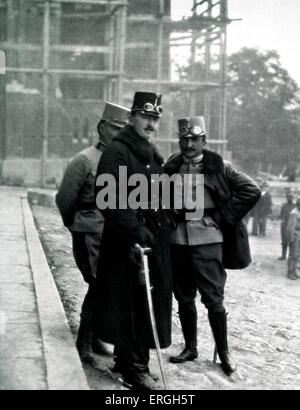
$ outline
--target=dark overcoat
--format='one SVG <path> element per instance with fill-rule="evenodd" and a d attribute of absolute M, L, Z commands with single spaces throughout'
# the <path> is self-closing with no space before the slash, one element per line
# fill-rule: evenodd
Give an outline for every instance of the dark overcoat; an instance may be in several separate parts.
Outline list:
<path fill-rule="evenodd" d="M 260 198 L 261 194 L 259 187 L 252 179 L 245 174 L 236 170 L 229 162 L 223 160 L 220 155 L 212 151 L 204 150 L 203 163 L 204 161 L 204 182 L 209 191 L 216 205 L 217 210 L 213 216 L 214 220 L 219 226 L 223 233 L 223 263 L 225 268 L 232 269 L 242 269 L 248 266 L 251 262 L 251 257 L 247 229 L 242 219 Z M 183 162 L 183 155 L 179 153 L 173 155 L 168 161 L 164 167 L 166 174 L 171 175 L 178 172 Z"/>
<path fill-rule="evenodd" d="M 97 333 L 102 340 L 117 345 L 126 345 L 134 343 L 151 348 L 155 348 L 150 322 L 144 285 L 139 284 L 139 267 L 133 262 L 132 253 L 132 246 L 135 240 L 132 234 L 138 226 L 145 225 L 153 234 L 155 238 L 155 243 L 152 254 L 149 258 L 151 283 L 153 287 L 152 293 L 154 309 L 161 348 L 168 347 L 171 343 L 172 282 L 171 265 L 170 261 L 168 219 L 165 211 L 122 209 L 118 208 L 119 176 L 120 166 L 127 166 L 127 180 L 134 174 L 141 174 L 147 176 L 147 180 L 151 185 L 151 174 L 162 174 L 162 160 L 154 146 L 137 134 L 132 126 L 126 126 L 105 150 L 101 158 L 96 175 L 112 174 L 116 181 L 117 210 L 109 209 L 102 211 L 105 218 L 105 225 L 102 239 L 97 281 L 98 297 L 95 319 Z M 135 187 L 128 187 L 128 196 Z M 96 183 L 96 198 L 100 190 Z"/>
<path fill-rule="evenodd" d="M 258 220 L 263 219 L 272 214 L 272 197 L 269 191 L 266 191 L 261 197 L 254 207 L 251 212 L 254 217 L 258 219 Z"/>

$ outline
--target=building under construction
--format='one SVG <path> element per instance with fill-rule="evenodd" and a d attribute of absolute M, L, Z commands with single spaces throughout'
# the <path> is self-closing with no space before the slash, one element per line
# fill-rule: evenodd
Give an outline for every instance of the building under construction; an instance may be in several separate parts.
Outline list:
<path fill-rule="evenodd" d="M 157 142 L 166 157 L 177 148 L 176 131 L 176 118 L 188 115 L 205 115 L 210 147 L 226 156 L 226 50 L 226 27 L 230 21 L 228 17 L 227 0 L 193 0 L 189 16 L 173 16 L 171 0 L 0 0 L 0 47 L 3 67 L 0 73 L 0 175 L 4 181 L 46 185 L 59 183 L 67 160 L 75 153 L 87 146 L 97 138 L 96 127 L 106 100 L 130 107 L 135 90 L 159 92 L 163 94 L 164 115 Z M 177 57 L 182 56 L 184 64 Z"/>

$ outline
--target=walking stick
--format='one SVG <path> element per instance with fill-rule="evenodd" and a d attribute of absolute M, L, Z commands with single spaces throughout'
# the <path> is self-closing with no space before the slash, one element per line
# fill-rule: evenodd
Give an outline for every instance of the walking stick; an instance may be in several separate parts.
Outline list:
<path fill-rule="evenodd" d="M 143 269 L 142 273 L 144 274 L 145 280 L 146 289 L 148 306 L 149 310 L 151 325 L 153 333 L 156 350 L 159 365 L 164 385 L 166 391 L 168 389 L 168 385 L 164 367 L 164 365 L 161 353 L 158 335 L 152 300 L 149 272 L 148 258 L 147 255 L 151 252 L 151 248 L 143 248 L 137 244 L 134 246 L 140 251 L 141 257 L 143 264 Z"/>

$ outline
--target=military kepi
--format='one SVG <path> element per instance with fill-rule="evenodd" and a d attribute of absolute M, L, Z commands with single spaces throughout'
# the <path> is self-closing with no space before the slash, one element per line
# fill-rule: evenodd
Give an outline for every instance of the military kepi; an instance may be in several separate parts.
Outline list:
<path fill-rule="evenodd" d="M 108 102 L 106 102 L 105 105 L 101 120 L 109 122 L 112 125 L 117 127 L 122 128 L 127 124 L 127 119 L 130 112 L 130 110 L 122 106 Z"/>
<path fill-rule="evenodd" d="M 205 136 L 206 134 L 204 118 L 203 116 L 198 116 L 196 117 L 189 117 L 181 119 L 178 120 L 178 123 L 179 137 L 185 137 L 190 138 L 196 136 Z"/>
<path fill-rule="evenodd" d="M 144 115 L 160 117 L 163 111 L 163 109 L 161 105 L 162 96 L 163 95 L 149 92 L 140 92 L 140 91 L 135 93 L 133 104 L 131 110 L 132 113 L 137 112 L 139 112 Z"/>

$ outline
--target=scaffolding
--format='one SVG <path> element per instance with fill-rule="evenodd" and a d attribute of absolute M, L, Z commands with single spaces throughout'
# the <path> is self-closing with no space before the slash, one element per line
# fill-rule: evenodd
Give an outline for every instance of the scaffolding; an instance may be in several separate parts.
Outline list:
<path fill-rule="evenodd" d="M 158 0 L 159 6 L 159 12 L 157 16 L 141 15 L 128 17 L 128 23 L 138 23 L 153 24 L 153 33 L 157 34 L 154 42 L 148 43 L 148 47 L 156 47 L 157 53 L 155 74 L 155 78 L 149 79 L 138 78 L 124 79 L 124 84 L 138 87 L 149 86 L 167 94 L 173 90 L 177 90 L 184 94 L 188 94 L 188 106 L 185 112 L 186 115 L 204 115 L 206 121 L 208 136 L 210 132 L 212 120 L 211 115 L 212 109 L 219 114 L 213 118 L 215 125 L 213 134 L 215 138 L 209 138 L 209 144 L 224 156 L 228 156 L 226 148 L 227 143 L 226 134 L 226 103 L 227 99 L 226 92 L 227 85 L 226 81 L 227 77 L 226 67 L 227 25 L 232 21 L 228 17 L 227 0 L 193 0 L 192 15 L 175 22 L 170 15 L 165 15 L 166 0 Z M 165 77 L 163 71 L 163 64 L 166 40 L 168 51 L 172 52 L 172 49 L 189 48 L 190 52 L 189 61 L 190 70 L 187 78 L 174 80 Z M 211 107 L 212 93 L 218 93 L 218 107 Z M 171 119 L 170 124 L 172 130 L 170 135 L 176 135 L 174 124 Z M 170 138 L 168 142 L 169 146 L 173 143 L 177 145 L 177 138 Z M 135 47 L 147 47 L 147 45 L 135 43 Z M 165 144 L 165 137 L 157 140 Z M 203 103 L 199 104 L 199 99 L 202 99 Z M 169 33 L 166 39 L 165 33 Z M 201 110 L 198 109 L 201 104 Z"/>
<path fill-rule="evenodd" d="M 169 114 L 165 123 L 161 138 L 157 140 L 167 155 L 173 151 L 177 143 L 174 117 L 180 115 L 205 115 L 208 135 L 213 135 L 208 144 L 226 157 L 226 27 L 231 21 L 228 17 L 227 0 L 193 0 L 192 15 L 177 21 L 171 18 L 171 0 L 108 0 L 0 0 L 0 10 L 6 8 L 6 38 L 0 37 L 0 49 L 8 53 L 6 72 L 8 75 L 25 76 L 35 75 L 41 77 L 41 93 L 43 112 L 41 163 L 41 184 L 46 185 L 46 164 L 48 153 L 52 89 L 59 90 L 60 81 L 64 80 L 64 84 L 72 79 L 101 81 L 103 88 L 103 99 L 125 105 L 130 104 L 135 89 L 161 92 L 170 98 L 167 107 Z M 13 6 L 16 1 L 23 14 L 19 17 L 21 23 L 27 19 L 26 12 L 31 11 L 42 16 L 41 41 L 29 41 L 21 30 L 16 39 L 10 20 L 16 11 Z M 74 44 L 73 39 L 76 35 L 72 22 L 74 18 L 79 18 L 88 24 L 94 19 L 97 24 L 97 44 L 91 44 L 87 41 Z M 189 50 L 189 69 L 184 78 L 174 78 L 171 57 L 173 50 Z M 7 140 L 5 134 L 5 125 L 3 120 L 0 132 L 3 160 L 7 154 Z M 172 103 L 175 92 L 178 99 L 184 99 L 185 112 L 177 112 Z M 0 100 L 5 106 L 5 75 L 0 77 Z M 61 42 L 62 30 L 70 34 L 68 40 Z M 70 62 L 70 55 L 75 56 L 80 68 Z M 217 92 L 218 107 L 212 105 L 212 98 Z M 92 64 L 85 64 L 85 56 L 93 56 Z M 103 24 L 98 31 L 99 20 Z M 81 98 L 84 105 L 85 98 Z M 32 56 L 37 56 L 36 61 Z"/>

